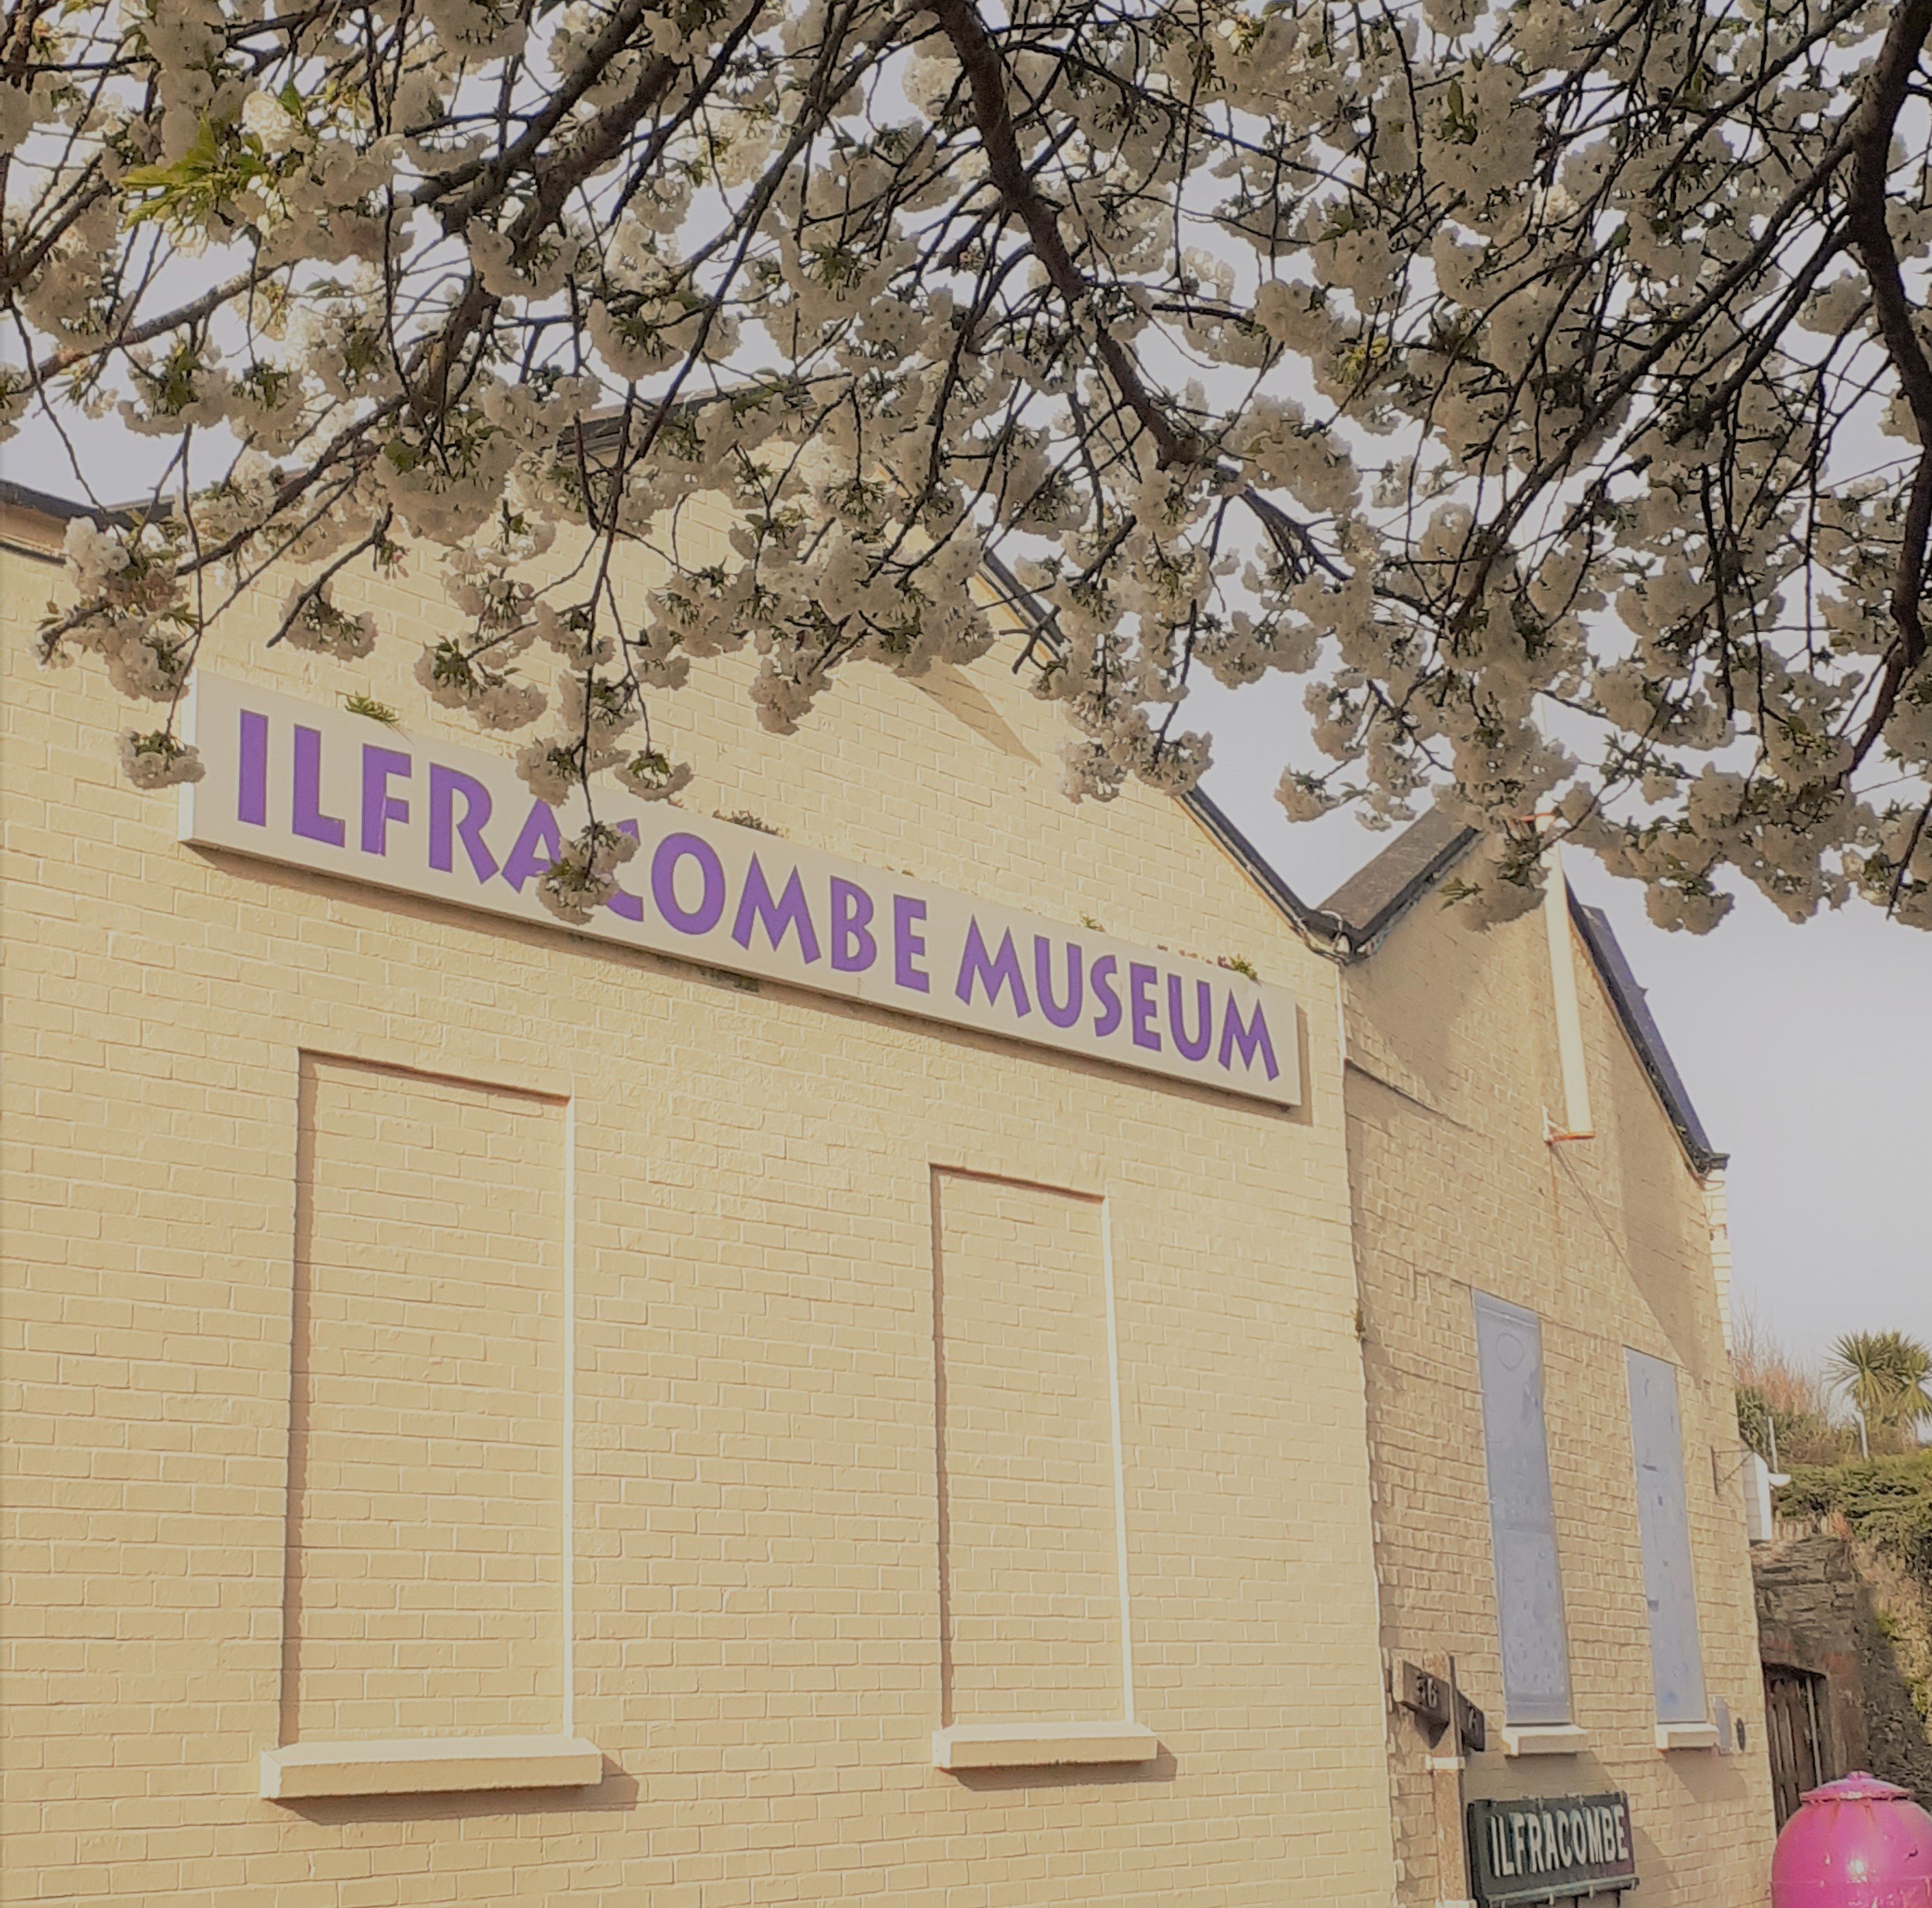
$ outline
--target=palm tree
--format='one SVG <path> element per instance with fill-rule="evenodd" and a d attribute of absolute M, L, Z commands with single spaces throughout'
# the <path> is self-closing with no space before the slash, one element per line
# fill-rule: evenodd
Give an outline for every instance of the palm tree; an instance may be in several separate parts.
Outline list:
<path fill-rule="evenodd" d="M 1834 1346 L 1828 1368 L 1831 1378 L 1846 1392 L 1868 1426 L 1897 1432 L 1902 1444 L 1916 1443 L 1917 1424 L 1932 1415 L 1932 1349 L 1897 1330 L 1848 1334 Z"/>

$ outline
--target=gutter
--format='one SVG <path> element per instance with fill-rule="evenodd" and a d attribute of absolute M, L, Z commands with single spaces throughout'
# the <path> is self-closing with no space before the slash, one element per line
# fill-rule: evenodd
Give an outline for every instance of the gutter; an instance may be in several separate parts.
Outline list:
<path fill-rule="evenodd" d="M 123 512 L 104 511 L 0 478 L 0 508 L 14 508 L 62 524 L 83 517 L 99 524 Z"/>
<path fill-rule="evenodd" d="M 1603 911 L 1582 903 L 1572 892 L 1570 899 L 1570 916 L 1585 943 L 1625 1033 L 1668 1116 L 1693 1166 L 1700 1176 L 1724 1168 L 1730 1156 L 1713 1148 L 1648 1005 L 1645 991 L 1637 982 Z"/>

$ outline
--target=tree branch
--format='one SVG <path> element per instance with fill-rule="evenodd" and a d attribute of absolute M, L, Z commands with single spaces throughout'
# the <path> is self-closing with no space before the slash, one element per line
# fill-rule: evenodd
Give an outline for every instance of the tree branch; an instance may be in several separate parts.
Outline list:
<path fill-rule="evenodd" d="M 1853 122 L 1855 141 L 1847 236 L 1868 272 L 1881 338 L 1913 418 L 1922 452 L 1907 500 L 1891 607 L 1900 634 L 1888 652 L 1876 699 L 1854 752 L 1850 769 L 1860 766 L 1878 740 L 1906 680 L 1925 658 L 1926 637 L 1922 613 L 1928 532 L 1932 532 L 1932 362 L 1928 363 L 1888 225 L 1887 197 L 1892 134 L 1932 28 L 1932 0 L 1904 0 L 1887 34 Z"/>
<path fill-rule="evenodd" d="M 1023 224 L 1049 278 L 1071 309 L 1090 304 L 1092 286 L 1070 252 L 1060 228 L 1058 211 L 1030 177 L 1019 149 L 1008 99 L 1007 75 L 1004 58 L 970 0 L 932 0 L 932 8 L 967 75 L 991 178 L 1009 214 Z M 1147 384 L 1131 356 L 1095 314 L 1096 342 L 1101 358 L 1133 412 L 1156 442 L 1160 468 L 1204 461 L 1208 451 L 1196 433 L 1178 426 Z"/>

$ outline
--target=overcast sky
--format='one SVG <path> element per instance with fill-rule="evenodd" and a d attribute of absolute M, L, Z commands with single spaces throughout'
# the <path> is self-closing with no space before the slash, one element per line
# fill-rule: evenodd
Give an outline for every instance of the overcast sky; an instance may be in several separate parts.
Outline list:
<path fill-rule="evenodd" d="M 1607 876 L 1592 858 L 1571 854 L 1565 860 L 1578 892 L 1608 914 L 1714 1147 L 1731 1154 L 1729 1183 L 1737 1300 L 1791 1350 L 1812 1359 L 1848 1330 L 1900 1328 L 1932 1342 L 1932 934 L 1892 925 L 1862 904 L 1794 926 L 1749 890 L 1718 928 L 1702 938 L 1655 929 L 1634 884 Z M 1391 838 L 1366 832 L 1350 817 L 1291 825 L 1272 799 L 1287 737 L 1302 735 L 1299 684 L 1276 682 L 1229 694 L 1211 690 L 1199 696 L 1201 717 L 1212 716 L 1216 762 L 1204 784 L 1304 900 L 1317 903 Z"/>

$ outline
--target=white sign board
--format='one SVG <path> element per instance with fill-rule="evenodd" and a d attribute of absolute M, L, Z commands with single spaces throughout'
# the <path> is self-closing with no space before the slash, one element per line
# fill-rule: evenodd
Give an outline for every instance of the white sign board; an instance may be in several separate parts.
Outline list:
<path fill-rule="evenodd" d="M 637 835 L 640 849 L 622 870 L 622 889 L 587 923 L 568 931 L 1288 1106 L 1300 1100 L 1297 1012 L 1292 994 L 1221 968 L 1036 917 L 613 790 L 598 794 L 599 818 Z M 419 738 L 352 715 L 198 673 L 187 729 L 206 765 L 204 779 L 182 788 L 182 839 L 490 913 L 563 928 L 537 898 L 538 878 L 583 820 L 580 794 L 560 808 L 534 799 L 506 758 Z"/>

